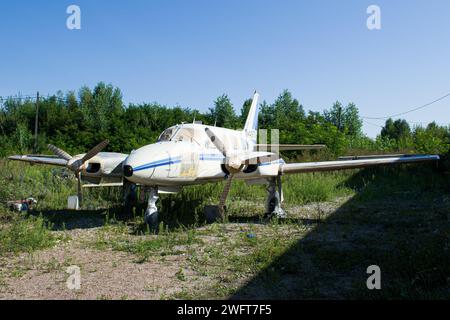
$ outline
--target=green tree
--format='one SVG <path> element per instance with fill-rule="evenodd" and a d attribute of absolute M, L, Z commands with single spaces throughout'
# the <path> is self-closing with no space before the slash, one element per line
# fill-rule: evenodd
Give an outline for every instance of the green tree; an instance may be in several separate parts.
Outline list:
<path fill-rule="evenodd" d="M 362 135 L 362 120 L 359 115 L 359 111 L 354 103 L 350 103 L 345 107 L 338 101 L 336 101 L 330 110 L 325 110 L 324 115 L 325 119 L 336 127 L 337 127 L 339 131 L 344 132 L 348 135 L 353 137 L 357 137 Z"/>
<path fill-rule="evenodd" d="M 349 103 L 345 108 L 343 116 L 343 123 L 345 130 L 345 132 L 349 135 L 354 137 L 358 137 L 362 135 L 362 120 L 359 115 L 359 111 L 355 104 L 353 103 Z"/>
<path fill-rule="evenodd" d="M 231 102 L 229 98 L 226 94 L 224 94 L 217 98 L 214 102 L 214 108 L 210 108 L 210 114 L 212 119 L 213 119 L 217 126 L 222 127 L 231 128 L 235 128 L 237 122 L 237 118 Z"/>
<path fill-rule="evenodd" d="M 244 103 L 241 109 L 241 113 L 239 119 L 240 128 L 241 127 L 243 127 L 248 116 L 249 111 L 252 103 L 252 99 L 247 99 Z"/>
<path fill-rule="evenodd" d="M 31 150 L 33 142 L 33 137 L 31 132 L 24 123 L 19 123 L 17 126 L 14 137 L 16 144 L 19 148 L 19 150 L 23 153 L 25 153 Z"/>
<path fill-rule="evenodd" d="M 425 128 L 420 127 L 416 127 L 413 133 L 414 144 L 415 148 L 418 152 L 425 153 L 431 153 L 444 154 L 450 151 L 450 128 L 438 126 L 434 121 Z"/>
<path fill-rule="evenodd" d="M 275 114 L 273 105 L 268 104 L 266 101 L 263 101 L 260 106 L 259 119 L 259 127 L 261 128 L 268 129 L 275 128 Z"/>
<path fill-rule="evenodd" d="M 287 90 L 284 90 L 276 99 L 273 105 L 273 111 L 275 114 L 276 121 L 275 122 L 276 126 L 280 129 L 288 128 L 291 124 L 303 120 L 305 117 L 305 113 L 303 107 L 299 102 L 299 101 L 293 98 L 291 93 Z"/>
<path fill-rule="evenodd" d="M 399 150 L 412 148 L 413 145 L 410 127 L 406 120 L 402 119 L 398 119 L 394 121 L 392 119 L 388 119 L 385 124 L 385 125 L 382 129 L 380 134 L 381 138 L 390 140 L 394 140 L 396 142 L 397 146 L 396 150 Z"/>
<path fill-rule="evenodd" d="M 381 131 L 381 137 L 386 138 L 393 139 L 399 141 L 402 139 L 409 137 L 411 134 L 411 130 L 409 125 L 406 120 L 402 119 L 400 119 L 393 121 L 392 119 L 388 119 L 385 124 Z"/>
<path fill-rule="evenodd" d="M 324 118 L 329 122 L 335 126 L 338 130 L 343 131 L 342 120 L 343 108 L 342 104 L 338 101 L 336 101 L 333 105 L 330 110 L 324 110 Z"/>
<path fill-rule="evenodd" d="M 80 91 L 80 100 L 81 106 L 85 119 L 88 123 L 89 128 L 94 130 L 99 136 L 105 137 L 114 129 L 114 125 L 116 121 L 120 116 L 123 110 L 122 95 L 119 89 L 101 82 L 96 85 L 92 93 L 88 87 L 83 87 Z"/>

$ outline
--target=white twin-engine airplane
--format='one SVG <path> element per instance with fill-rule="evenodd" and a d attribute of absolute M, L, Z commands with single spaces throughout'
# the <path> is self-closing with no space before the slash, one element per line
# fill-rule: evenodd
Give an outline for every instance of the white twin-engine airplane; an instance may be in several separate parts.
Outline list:
<path fill-rule="evenodd" d="M 227 180 L 218 205 L 212 212 L 218 217 L 223 217 L 226 199 L 233 179 L 244 179 L 249 184 L 266 184 L 268 193 L 266 204 L 266 214 L 270 216 L 285 217 L 287 213 L 280 207 L 283 200 L 281 181 L 281 176 L 285 174 L 358 168 L 381 165 L 417 162 L 439 161 L 438 155 L 412 155 L 374 156 L 346 158 L 336 161 L 297 163 L 285 163 L 279 156 L 278 151 L 316 149 L 324 148 L 324 145 L 299 145 L 257 144 L 258 118 L 258 101 L 259 95 L 255 93 L 245 126 L 242 131 L 203 125 L 198 123 L 176 125 L 165 130 L 160 136 L 157 142 L 132 151 L 129 155 L 117 153 L 101 152 L 109 142 L 105 140 L 85 154 L 73 156 L 55 146 L 49 145 L 49 149 L 57 156 L 42 156 L 30 155 L 9 157 L 9 159 L 51 165 L 64 166 L 75 172 L 78 182 L 78 198 L 81 206 L 81 181 L 89 182 L 84 187 L 101 187 L 123 185 L 125 205 L 126 209 L 135 204 L 136 198 L 136 185 L 140 185 L 148 195 L 148 202 L 144 220 L 153 227 L 158 224 L 158 210 L 156 204 L 159 193 L 176 193 L 184 186 Z"/>

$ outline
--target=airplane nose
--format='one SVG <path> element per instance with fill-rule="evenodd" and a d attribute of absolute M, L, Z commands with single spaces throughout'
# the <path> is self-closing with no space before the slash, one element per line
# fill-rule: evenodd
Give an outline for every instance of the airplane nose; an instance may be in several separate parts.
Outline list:
<path fill-rule="evenodd" d="M 125 177 L 131 177 L 133 174 L 133 170 L 132 166 L 128 165 L 125 165 L 123 168 L 123 172 Z"/>

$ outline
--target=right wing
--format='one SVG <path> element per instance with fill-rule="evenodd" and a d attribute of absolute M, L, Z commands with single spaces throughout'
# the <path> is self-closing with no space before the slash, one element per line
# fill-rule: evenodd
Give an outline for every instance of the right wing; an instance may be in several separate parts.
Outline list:
<path fill-rule="evenodd" d="M 57 157 L 51 156 L 29 155 L 14 155 L 16 156 L 11 156 L 7 158 L 10 160 L 20 161 L 27 162 L 33 164 L 45 164 L 59 166 L 66 166 L 68 161 L 64 159 Z"/>
<path fill-rule="evenodd" d="M 411 156 L 386 157 L 374 158 L 368 158 L 353 160 L 330 161 L 318 162 L 292 163 L 282 164 L 280 168 L 280 173 L 283 174 L 297 173 L 338 170 L 362 168 L 381 165 L 424 162 L 437 161 L 440 159 L 438 155 L 415 155 Z"/>

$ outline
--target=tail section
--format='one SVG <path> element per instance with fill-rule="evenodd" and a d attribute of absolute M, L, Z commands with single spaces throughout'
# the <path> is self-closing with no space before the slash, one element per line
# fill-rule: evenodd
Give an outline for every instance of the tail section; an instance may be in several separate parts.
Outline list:
<path fill-rule="evenodd" d="M 250 133 L 251 132 L 256 132 L 258 129 L 258 104 L 259 94 L 255 91 L 250 109 L 246 120 L 244 128 L 244 132 Z"/>

